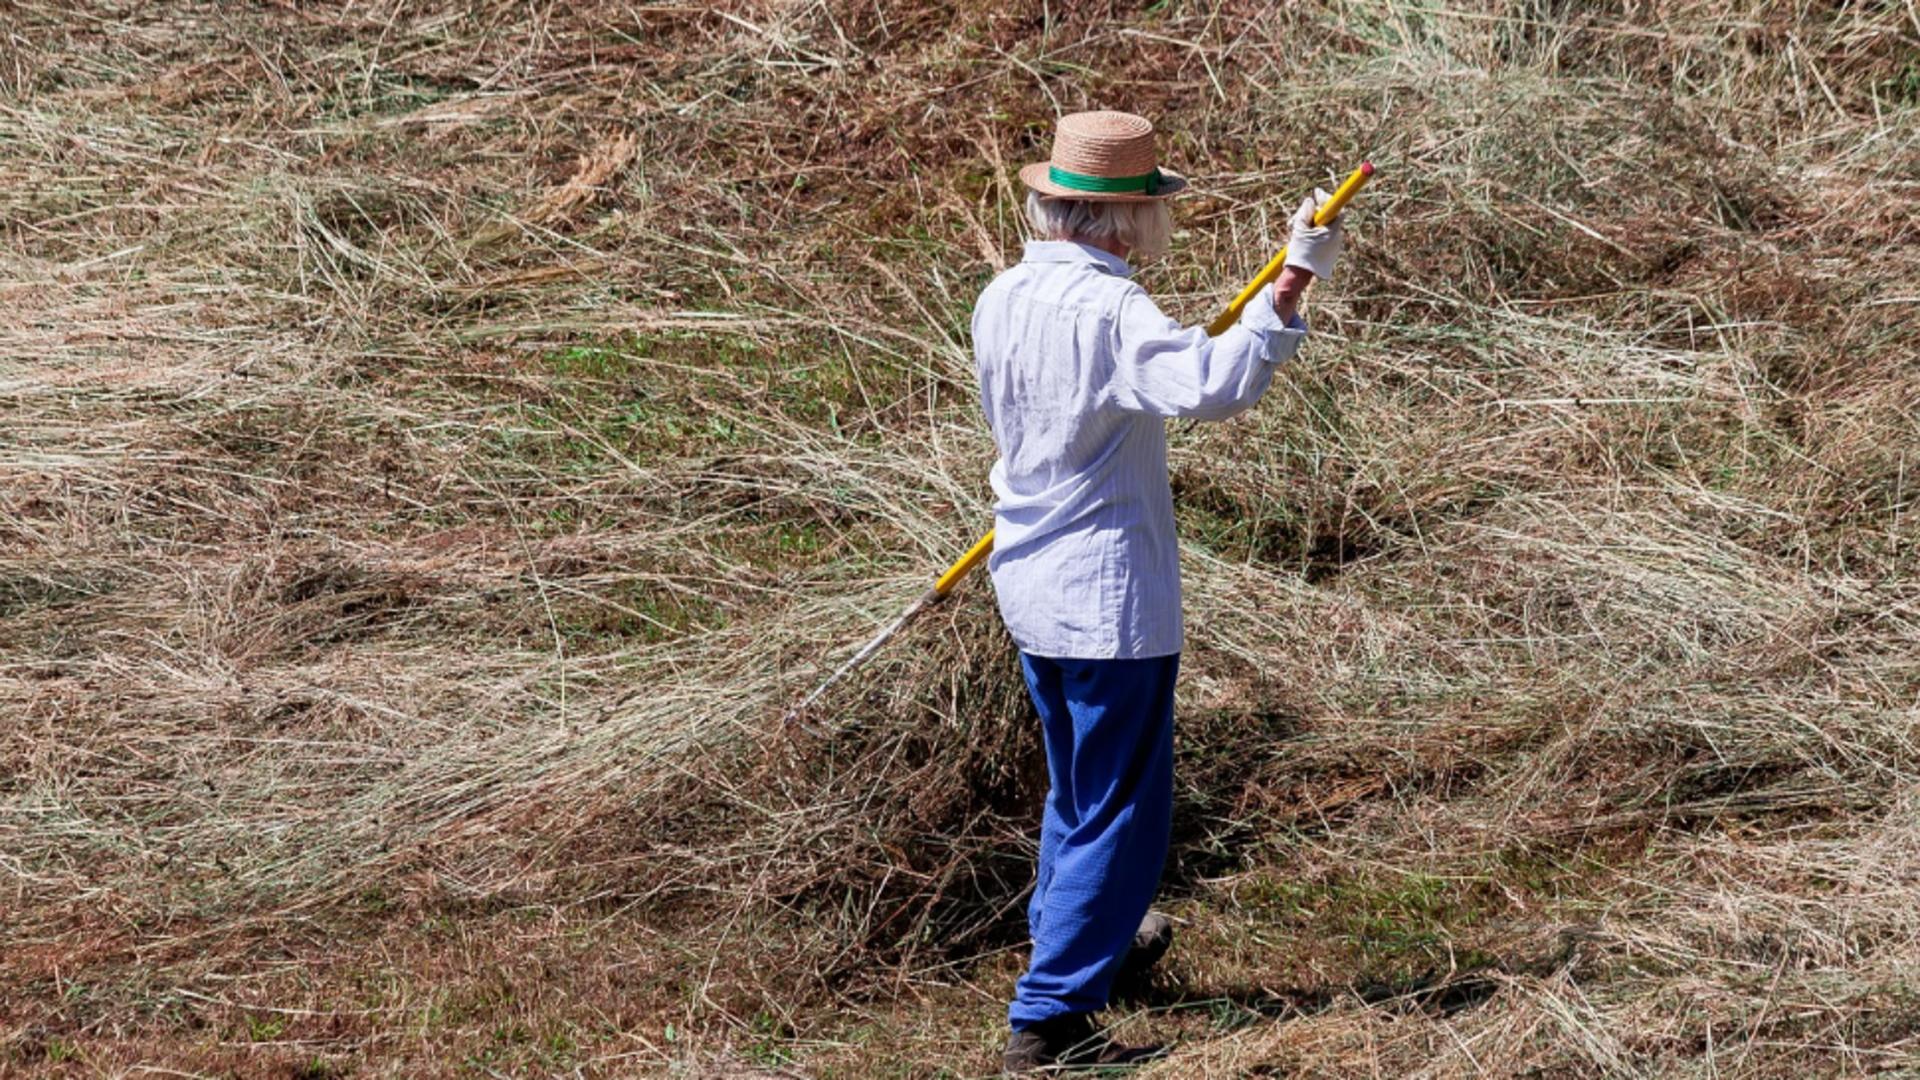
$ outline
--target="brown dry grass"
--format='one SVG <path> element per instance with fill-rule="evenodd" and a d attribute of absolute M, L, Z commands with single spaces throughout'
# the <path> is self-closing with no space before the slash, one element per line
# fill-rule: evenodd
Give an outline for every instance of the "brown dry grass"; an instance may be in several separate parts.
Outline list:
<path fill-rule="evenodd" d="M 1201 320 L 1267 255 L 1296 193 L 1371 155 L 1385 171 L 1359 207 L 1343 278 L 1314 297 L 1315 342 L 1253 415 L 1176 437 L 1191 628 L 1171 909 L 1185 925 L 1172 967 L 1116 1011 L 1123 1033 L 1179 1040 L 1161 1076 L 1806 1076 L 1920 1069 L 1920 589 L 1915 584 L 1920 448 L 1920 16 L 1911 3 L 1358 3 L 1312 5 L 525 4 L 441 1 L 366 5 L 13 4 L 0 25 L 0 1072 L 78 1075 L 977 1075 L 991 1066 L 1018 954 L 1039 764 L 1011 654 L 978 581 L 835 695 L 815 732 L 782 729 L 780 712 L 983 527 L 990 446 L 975 412 L 964 326 L 972 296 L 1019 241 L 1010 167 L 1038 154 L 1055 109 L 1114 104 L 1157 116 L 1176 162 L 1201 181 L 1174 255 L 1144 276 L 1171 309 Z"/>

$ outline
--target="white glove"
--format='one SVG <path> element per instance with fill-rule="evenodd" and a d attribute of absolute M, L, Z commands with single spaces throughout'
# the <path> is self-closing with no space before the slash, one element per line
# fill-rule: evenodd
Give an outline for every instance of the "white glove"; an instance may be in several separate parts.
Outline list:
<path fill-rule="evenodd" d="M 1305 199 L 1291 221 L 1291 231 L 1285 265 L 1310 271 L 1317 279 L 1330 279 L 1344 242 L 1339 218 L 1321 228 L 1313 226 L 1313 217 L 1318 208 L 1331 196 L 1317 187 L 1312 196 Z"/>

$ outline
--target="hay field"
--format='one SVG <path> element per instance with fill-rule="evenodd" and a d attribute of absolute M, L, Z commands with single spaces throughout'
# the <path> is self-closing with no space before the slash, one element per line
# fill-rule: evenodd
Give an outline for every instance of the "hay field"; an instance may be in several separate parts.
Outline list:
<path fill-rule="evenodd" d="M 1911 0 L 1328 0 L 1307 4 L 758 0 L 712 5 L 476 0 L 224 4 L 18 1 L 0 8 L 0 1074 L 77 1076 L 981 1076 L 997 1064 L 1044 771 L 1014 661 L 982 577 L 792 728 L 780 714 L 988 525 L 991 446 L 977 411 L 966 331 L 972 297 L 1021 242 L 1013 167 L 1041 156 L 1056 112 L 1097 105 L 1149 113 L 1199 192 L 1179 203 L 1176 251 L 1141 274 L 1169 312 L 1202 322 L 1271 254 L 1301 193 L 1371 157 L 1383 171 L 1354 208 L 1341 276 L 1309 298 L 1314 338 L 1255 412 L 1173 437 L 1190 631 L 1179 719 L 1179 803 L 1164 905 L 1181 926 L 1169 967 L 1114 1010 L 1122 1035 L 1178 1043 L 1153 1077 L 1788 1077 L 1920 1074 L 1920 12 Z"/>

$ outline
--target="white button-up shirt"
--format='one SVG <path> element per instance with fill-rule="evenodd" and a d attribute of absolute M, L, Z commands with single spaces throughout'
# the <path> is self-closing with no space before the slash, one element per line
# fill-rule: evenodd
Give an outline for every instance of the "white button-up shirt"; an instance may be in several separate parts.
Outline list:
<path fill-rule="evenodd" d="M 1199 327 L 1183 328 L 1161 312 L 1119 257 L 1076 242 L 1027 243 L 1023 261 L 996 277 L 980 295 L 971 322 L 983 407 L 1000 455 L 990 474 L 996 503 L 995 542 L 989 565 L 1003 619 L 1017 645 L 1028 654 L 1057 658 L 1147 658 L 1179 653 L 1183 643 L 1178 548 L 1166 456 L 1166 418 L 1224 419 L 1251 407 L 1268 387 L 1275 366 L 1294 355 L 1306 333 L 1302 320 L 1283 323 L 1272 307 L 1270 289 L 1249 303 L 1237 324 L 1215 339 Z"/>

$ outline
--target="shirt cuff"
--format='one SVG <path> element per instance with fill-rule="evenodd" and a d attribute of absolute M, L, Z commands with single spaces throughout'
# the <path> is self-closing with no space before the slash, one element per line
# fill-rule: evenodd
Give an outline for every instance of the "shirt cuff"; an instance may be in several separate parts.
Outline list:
<path fill-rule="evenodd" d="M 1247 304 L 1243 310 L 1239 325 L 1261 337 L 1265 346 L 1266 360 L 1270 363 L 1279 363 L 1289 359 L 1296 353 L 1308 330 L 1308 324 L 1297 311 L 1283 323 L 1272 303 L 1272 291 L 1270 287 L 1262 290 L 1262 295 Z"/>

